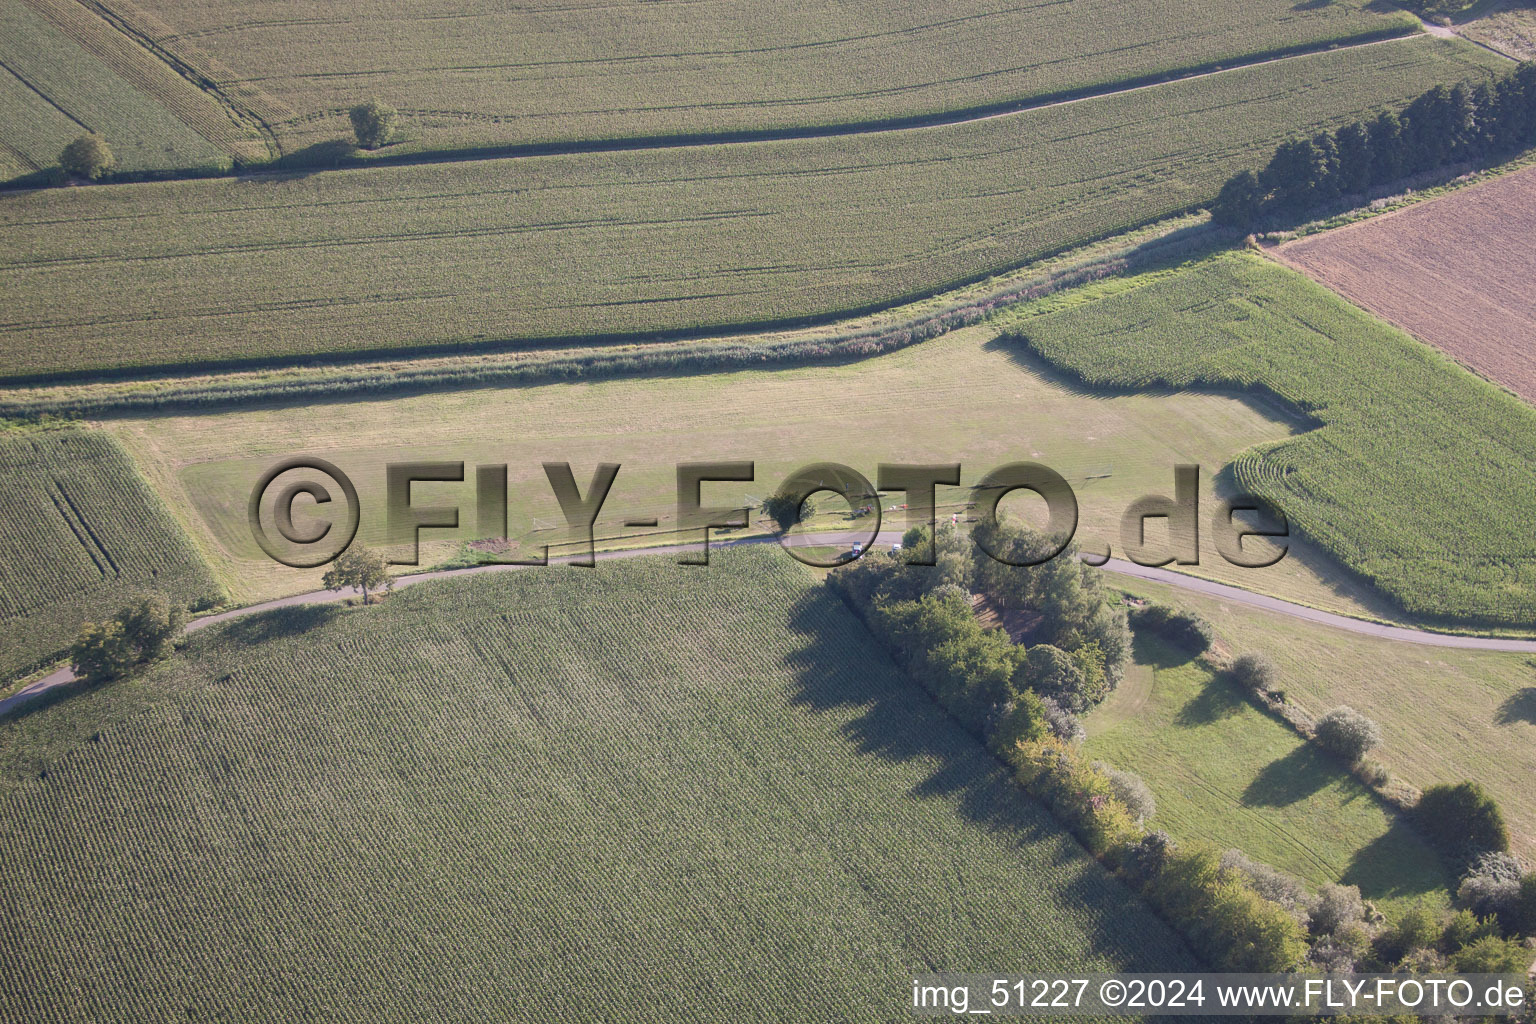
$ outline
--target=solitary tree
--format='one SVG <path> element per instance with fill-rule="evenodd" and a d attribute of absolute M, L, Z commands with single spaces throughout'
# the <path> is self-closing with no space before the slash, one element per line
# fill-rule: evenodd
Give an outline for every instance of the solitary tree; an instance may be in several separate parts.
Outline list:
<path fill-rule="evenodd" d="M 815 514 L 815 502 L 808 497 L 803 502 L 797 501 L 796 496 L 776 493 L 763 500 L 761 507 L 763 512 L 773 519 L 781 530 L 787 530 Z"/>
<path fill-rule="evenodd" d="M 85 623 L 71 649 L 71 666 L 78 678 L 94 681 L 116 678 L 125 675 L 141 664 L 157 660 L 167 655 L 185 627 L 186 609 L 173 605 L 162 595 L 148 595 L 121 609 L 114 618 L 102 623 Z"/>
<path fill-rule="evenodd" d="M 86 622 L 82 627 L 71 649 L 71 669 L 78 679 L 95 682 L 113 679 L 125 674 L 135 665 L 132 649 L 125 636 L 121 623 L 113 620 L 103 623 Z"/>
<path fill-rule="evenodd" d="M 64 171 L 73 176 L 93 180 L 97 180 L 115 166 L 115 159 L 107 143 L 100 135 L 86 134 L 69 143 L 60 154 L 59 162 Z"/>
<path fill-rule="evenodd" d="M 375 149 L 387 142 L 393 133 L 398 114 L 395 108 L 376 99 L 371 99 L 352 108 L 349 113 L 351 121 L 358 144 L 367 149 Z"/>
<path fill-rule="evenodd" d="M 322 583 L 328 590 L 337 591 L 350 587 L 362 589 L 365 605 L 370 602 L 370 591 L 381 587 L 392 591 L 393 579 L 388 573 L 382 556 L 361 544 L 349 549 L 337 558 L 323 576 Z"/>
<path fill-rule="evenodd" d="M 1319 746 L 1352 764 L 1359 761 L 1366 753 L 1380 745 L 1382 738 L 1379 727 L 1370 719 L 1349 706 L 1340 706 L 1331 710 L 1316 723 L 1314 737 Z"/>

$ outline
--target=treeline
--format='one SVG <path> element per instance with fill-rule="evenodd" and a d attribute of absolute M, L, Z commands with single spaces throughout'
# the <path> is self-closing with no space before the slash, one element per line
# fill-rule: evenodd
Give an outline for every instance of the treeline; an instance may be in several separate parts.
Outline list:
<path fill-rule="evenodd" d="M 1536 144 L 1536 62 L 1524 62 L 1502 77 L 1476 84 L 1436 85 L 1399 111 L 1383 111 L 1372 120 L 1353 123 L 1308 139 L 1295 138 L 1281 144 L 1262 171 L 1243 170 L 1227 180 L 1211 209 L 1215 222 L 1245 230 L 1266 222 L 1298 218 L 1345 195 L 1360 195 L 1406 177 L 1462 162 L 1504 156 Z"/>
<path fill-rule="evenodd" d="M 1130 659 L 1132 625 L 1195 658 L 1211 648 L 1212 629 L 1202 618 L 1153 603 L 1128 614 L 1070 544 L 1058 557 L 1035 565 L 1009 565 L 981 551 L 976 541 L 1013 562 L 1030 561 L 1049 552 L 1041 536 L 1008 518 L 980 524 L 970 538 L 952 528 L 908 531 L 898 551 L 871 554 L 832 573 L 827 580 L 891 650 L 898 663 L 1013 770 L 1016 779 L 1102 862 L 1149 901 L 1205 961 L 1222 970 L 1268 972 L 1311 966 L 1335 971 L 1400 969 L 1499 972 L 1524 968 L 1529 959 L 1521 937 L 1536 934 L 1536 878 L 1508 853 L 1508 832 L 1492 799 L 1474 784 L 1432 787 L 1410 814 L 1463 874 L 1453 915 L 1418 907 L 1392 927 L 1353 885 L 1327 885 L 1310 895 L 1300 881 L 1240 853 L 1193 844 L 1183 848 L 1147 822 L 1157 813 L 1154 796 L 1140 778 L 1083 755 L 1078 715 L 1102 701 L 1119 683 Z M 1253 693 L 1281 699 L 1275 667 L 1261 655 L 1244 655 L 1228 670 L 1234 682 Z M 984 627 L 976 612 L 975 594 L 1011 623 L 1012 631 Z M 1358 764 L 1361 743 L 1340 744 L 1341 760 Z M 1351 714 L 1335 716 L 1346 739 L 1360 731 Z M 934 565 L 911 564 L 931 544 Z"/>

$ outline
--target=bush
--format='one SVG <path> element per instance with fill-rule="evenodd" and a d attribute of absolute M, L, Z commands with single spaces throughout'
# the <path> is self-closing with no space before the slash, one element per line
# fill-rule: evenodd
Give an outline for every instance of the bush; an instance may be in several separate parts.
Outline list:
<path fill-rule="evenodd" d="M 1130 813 L 1114 794 L 1109 779 L 1093 767 L 1076 748 L 1051 736 L 1041 740 L 1018 745 L 1008 756 L 1022 785 L 1048 805 L 1057 818 L 1071 830 L 1093 854 L 1112 860 L 1142 836 Z"/>
<path fill-rule="evenodd" d="M 1054 698 L 1044 697 L 1041 702 L 1045 712 L 1046 722 L 1053 735 L 1065 742 L 1072 743 L 1080 743 L 1086 736 L 1085 731 L 1076 716 L 1062 708 Z"/>
<path fill-rule="evenodd" d="M 1322 887 L 1309 906 L 1312 930 L 1319 935 L 1335 934 L 1351 926 L 1360 924 L 1365 918 L 1365 906 L 1357 886 L 1350 885 L 1328 884 Z"/>
<path fill-rule="evenodd" d="M 1380 745 L 1382 739 L 1379 727 L 1369 718 L 1347 706 L 1339 706 L 1327 712 L 1316 724 L 1313 738 L 1319 746 L 1351 764 L 1358 762 L 1366 753 Z"/>
<path fill-rule="evenodd" d="M 1258 973 L 1287 972 L 1300 965 L 1308 949 L 1300 924 L 1286 910 L 1259 897 L 1237 872 L 1223 869 L 1214 850 L 1199 849 L 1187 852 L 1175 851 L 1161 872 L 1145 889 L 1149 900 L 1191 941 L 1196 953 L 1219 970 Z"/>
<path fill-rule="evenodd" d="M 1208 622 L 1201 617 L 1192 613 L 1182 612 L 1168 606 L 1154 603 L 1132 610 L 1129 616 L 1130 623 L 1135 629 L 1156 634 L 1169 643 L 1192 656 L 1197 656 L 1209 650 L 1213 640 L 1213 632 Z"/>
<path fill-rule="evenodd" d="M 1437 784 L 1426 789 L 1414 809 L 1413 815 L 1420 829 L 1443 852 L 1452 858 L 1470 860 L 1485 852 L 1509 851 L 1509 834 L 1501 812 L 1494 798 L 1477 782 L 1466 781 L 1458 784 Z"/>
<path fill-rule="evenodd" d="M 1457 890 L 1457 902 L 1479 918 L 1496 918 L 1506 933 L 1517 934 L 1522 928 L 1520 907 L 1521 887 L 1521 871 L 1519 863 L 1512 854 L 1505 852 L 1490 852 L 1479 856 L 1466 873 Z"/>
<path fill-rule="evenodd" d="M 1519 942 L 1486 935 L 1450 956 L 1450 966 L 1459 973 L 1515 974 L 1524 976 L 1531 966 L 1532 954 Z"/>
<path fill-rule="evenodd" d="M 992 743 L 994 750 L 1005 756 L 1021 742 L 1033 742 L 1044 738 L 1049 729 L 1045 709 L 1039 697 L 1032 692 L 1026 691 L 1017 695 L 1005 704 L 992 733 Z"/>
<path fill-rule="evenodd" d="M 1251 859 L 1242 850 L 1230 849 L 1222 854 L 1220 864 L 1224 869 L 1234 871 L 1242 875 L 1252 889 L 1268 901 L 1277 904 L 1292 912 L 1304 915 L 1307 896 L 1305 888 L 1299 880 L 1266 864 Z"/>
<path fill-rule="evenodd" d="M 1451 954 L 1486 937 L 1497 936 L 1497 924 L 1492 918 L 1478 919 L 1470 910 L 1462 909 L 1454 914 L 1446 921 L 1441 934 L 1441 945 L 1444 952 Z"/>
<path fill-rule="evenodd" d="M 95 134 L 86 134 L 69 143 L 60 154 L 59 163 L 65 172 L 75 177 L 97 180 L 115 167 L 115 159 L 105 139 Z"/>
<path fill-rule="evenodd" d="M 1128 847 L 1122 858 L 1121 873 L 1133 887 L 1140 889 L 1146 885 L 1162 871 L 1176 846 L 1167 831 L 1153 830 Z"/>
<path fill-rule="evenodd" d="M 348 111 L 358 145 L 371 151 L 388 142 L 394 131 L 398 115 L 395 108 L 376 99 L 371 99 L 352 108 Z"/>
<path fill-rule="evenodd" d="M 1113 793 L 1127 809 L 1138 824 L 1143 824 L 1156 814 L 1156 800 L 1150 788 L 1143 779 L 1134 773 L 1117 769 L 1105 762 L 1096 761 L 1093 766 L 1109 779 Z"/>
<path fill-rule="evenodd" d="M 1520 890 L 1517 900 L 1516 921 L 1516 933 L 1528 936 L 1536 936 L 1536 871 L 1522 878 Z"/>
<path fill-rule="evenodd" d="M 1387 965 L 1396 965 L 1415 951 L 1432 949 L 1442 937 L 1442 928 L 1436 915 L 1421 904 L 1416 904 L 1404 912 L 1395 925 L 1385 930 L 1376 938 L 1375 949 L 1378 957 Z"/>
<path fill-rule="evenodd" d="M 1232 667 L 1231 672 L 1234 679 L 1239 685 L 1251 692 L 1262 695 L 1275 691 L 1279 678 L 1279 673 L 1273 662 L 1264 654 L 1251 652 L 1238 657 Z"/>

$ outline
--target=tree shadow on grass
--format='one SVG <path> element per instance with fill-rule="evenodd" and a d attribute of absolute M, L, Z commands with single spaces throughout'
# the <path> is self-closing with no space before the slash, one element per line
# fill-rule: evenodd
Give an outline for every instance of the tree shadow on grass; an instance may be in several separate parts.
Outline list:
<path fill-rule="evenodd" d="M 1369 899 L 1409 899 L 1448 889 L 1452 881 L 1441 858 L 1401 816 L 1396 816 L 1385 833 L 1355 852 L 1347 869 L 1340 880 L 1342 884 L 1358 886 L 1363 896 Z"/>
<path fill-rule="evenodd" d="M 1165 641 L 1150 631 L 1133 629 L 1133 657 L 1137 663 L 1150 666 L 1156 669 L 1172 668 L 1191 662 L 1195 656 Z"/>
<path fill-rule="evenodd" d="M 1337 763 L 1310 744 L 1303 743 L 1284 756 L 1262 768 L 1240 797 L 1242 805 L 1253 807 L 1284 807 L 1308 798 L 1338 779 L 1342 773 Z"/>
<path fill-rule="evenodd" d="M 1182 941 L 1119 881 L 1092 862 L 1043 805 L 1017 784 L 1008 768 L 901 669 L 830 586 L 818 587 L 800 599 L 791 611 L 790 626 L 804 644 L 789 660 L 799 687 L 792 700 L 816 712 L 855 711 L 841 731 L 857 754 L 894 763 L 922 762 L 926 768 L 907 794 L 914 799 L 945 798 L 962 818 L 1035 858 L 1076 870 L 1051 872 L 1050 881 L 1038 883 L 1083 912 L 1076 920 L 1085 929 L 1096 952 L 1129 965 L 1196 963 Z M 1028 877 L 1020 877 L 1021 898 L 1027 899 Z"/>
<path fill-rule="evenodd" d="M 1527 687 L 1513 694 L 1501 703 L 1495 720 L 1499 724 L 1505 725 L 1520 722 L 1536 724 L 1536 687 Z"/>
<path fill-rule="evenodd" d="M 1209 724 L 1237 715 L 1248 707 L 1247 700 L 1234 684 L 1220 674 L 1212 676 L 1198 694 L 1183 705 L 1178 711 L 1174 720 L 1177 725 L 1187 727 Z"/>

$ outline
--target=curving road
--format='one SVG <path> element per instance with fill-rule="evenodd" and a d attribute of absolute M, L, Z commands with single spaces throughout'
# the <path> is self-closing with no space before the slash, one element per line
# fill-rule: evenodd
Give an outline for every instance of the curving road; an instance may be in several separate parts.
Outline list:
<path fill-rule="evenodd" d="M 1536 640 L 1465 636 L 1388 625 L 1336 614 L 1165 569 L 1144 566 L 1114 558 L 1102 566 L 1108 572 L 1165 585 L 1337 629 L 1397 642 L 1447 648 L 1536 654 Z M 359 596 L 358 590 L 350 588 L 339 592 L 317 591 L 290 596 L 197 618 L 187 624 L 188 633 L 225 621 L 290 606 L 333 603 Z M 0 718 L 48 690 L 76 681 L 73 673 L 67 665 L 48 674 L 0 702 Z M 407 587 L 425 581 L 528 568 L 516 565 L 487 565 L 458 569 L 430 571 L 396 578 L 396 587 Z M 602 560 L 683 553 L 697 546 L 675 544 L 596 553 L 596 558 Z M 793 546 L 844 547 L 866 538 L 857 533 L 803 535 L 790 541 Z M 776 542 L 771 536 L 712 541 L 714 549 Z M 901 540 L 901 531 L 882 531 L 875 537 L 874 545 L 889 545 Z M 571 556 L 550 559 L 553 564 L 570 563 Z"/>

